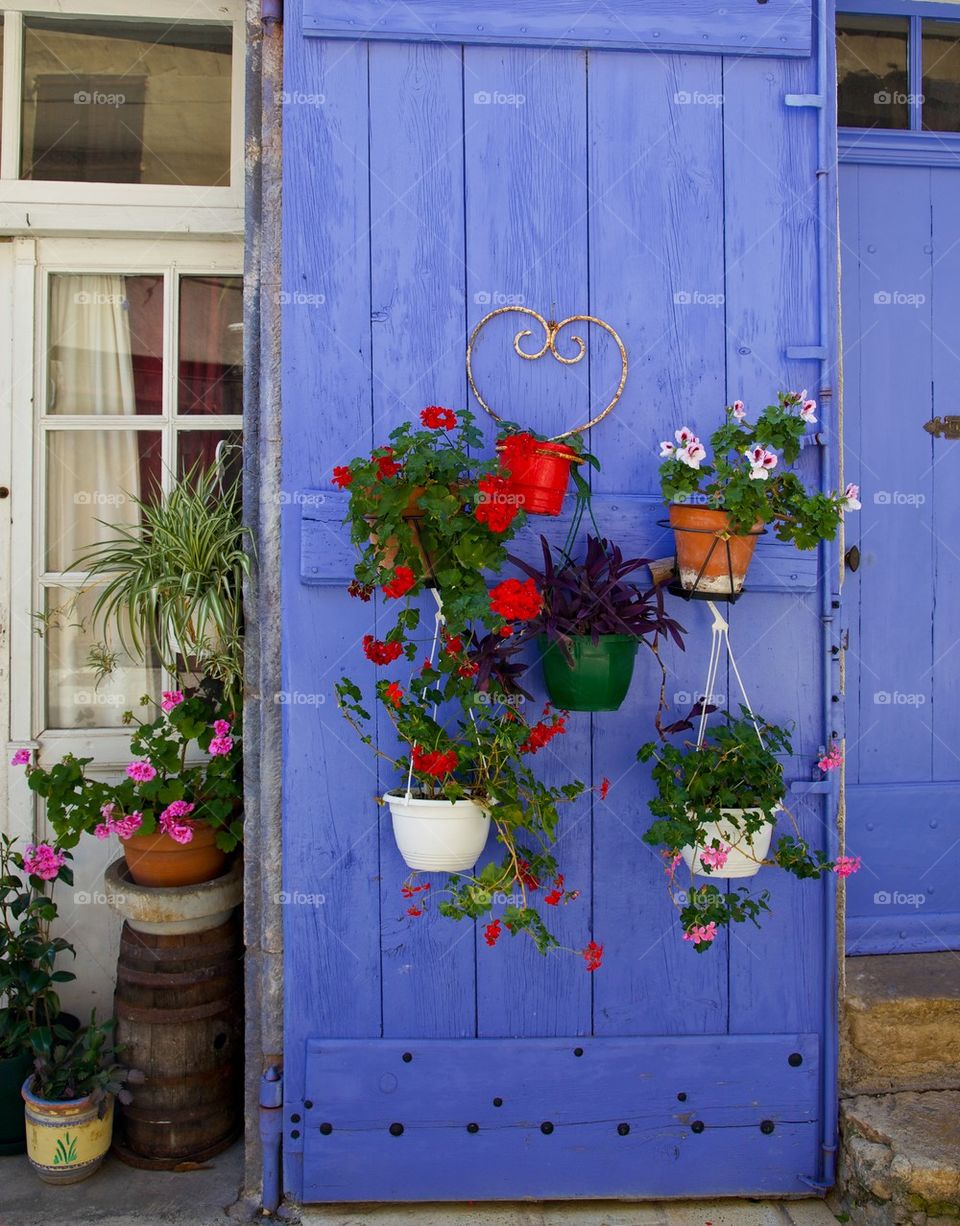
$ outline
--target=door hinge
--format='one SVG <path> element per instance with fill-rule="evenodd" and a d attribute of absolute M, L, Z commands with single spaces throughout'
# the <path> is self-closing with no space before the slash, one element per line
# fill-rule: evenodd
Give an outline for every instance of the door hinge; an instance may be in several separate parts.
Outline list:
<path fill-rule="evenodd" d="M 823 96 L 818 94 L 786 94 L 784 97 L 784 102 L 787 107 L 803 107 L 822 108 L 824 104 Z"/>
<path fill-rule="evenodd" d="M 263 24 L 272 23 L 282 23 L 283 17 L 283 0 L 261 0 L 261 21 Z"/>
<path fill-rule="evenodd" d="M 935 437 L 944 437 L 948 439 L 960 439 L 960 415 L 948 415 L 940 417 L 935 417 L 925 423 L 923 429 Z"/>

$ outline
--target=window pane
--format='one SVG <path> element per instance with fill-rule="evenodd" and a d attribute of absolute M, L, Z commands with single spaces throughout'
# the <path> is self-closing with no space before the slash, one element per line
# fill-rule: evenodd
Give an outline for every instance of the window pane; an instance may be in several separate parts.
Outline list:
<path fill-rule="evenodd" d="M 229 185 L 232 34 L 229 26 L 181 22 L 157 23 L 108 19 L 64 19 L 28 16 L 24 23 L 24 63 L 21 176 L 28 179 L 123 183 Z"/>
<path fill-rule="evenodd" d="M 908 18 L 837 14 L 838 122 L 840 126 L 867 128 L 909 128 L 907 99 L 908 85 L 907 68 Z"/>
<path fill-rule="evenodd" d="M 924 20 L 922 24 L 923 90 L 924 99 L 922 110 L 923 129 L 939 131 L 960 131 L 960 22 Z"/>
<path fill-rule="evenodd" d="M 239 478 L 242 465 L 242 433 L 237 431 L 180 430 L 178 434 L 178 449 L 177 472 L 180 478 L 198 465 L 205 469 L 215 464 L 219 467 L 222 483 L 226 488 Z"/>
<path fill-rule="evenodd" d="M 121 727 L 123 711 L 131 709 L 137 712 L 140 697 L 144 694 L 158 695 L 161 685 L 161 669 L 132 661 L 114 637 L 106 642 L 94 629 L 92 611 L 96 598 L 95 590 L 79 593 L 74 589 L 55 587 L 46 590 L 45 618 L 40 626 L 45 646 L 47 699 L 45 725 L 51 728 Z"/>
<path fill-rule="evenodd" d="M 163 278 L 159 276 L 125 276 L 90 274 L 50 276 L 48 363 L 49 367 L 47 412 L 55 414 L 160 414 L 162 410 L 163 370 Z"/>
<path fill-rule="evenodd" d="M 157 490 L 161 475 L 161 435 L 155 431 L 101 430 L 60 431 L 47 431 L 47 512 L 46 569 L 51 572 L 75 569 L 74 563 L 93 545 L 115 535 L 115 526 L 130 526 L 139 522 L 138 510 L 131 497 L 152 497 Z"/>
<path fill-rule="evenodd" d="M 179 333 L 178 410 L 179 414 L 242 414 L 243 338 L 242 277 L 209 276 L 182 276 L 179 285 Z"/>

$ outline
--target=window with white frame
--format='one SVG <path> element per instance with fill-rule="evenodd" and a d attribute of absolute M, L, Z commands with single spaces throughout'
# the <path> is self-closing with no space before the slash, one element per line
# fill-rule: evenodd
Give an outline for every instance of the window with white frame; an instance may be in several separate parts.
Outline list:
<path fill-rule="evenodd" d="M 74 565 L 88 548 L 140 522 L 140 503 L 155 501 L 172 482 L 199 466 L 217 465 L 228 483 L 239 471 L 242 400 L 242 286 L 237 249 L 234 269 L 203 267 L 203 253 L 182 242 L 175 250 L 158 245 L 125 268 L 115 260 L 99 268 L 91 257 L 39 266 L 36 395 L 40 408 L 35 463 L 37 489 L 34 548 L 36 559 L 35 651 L 39 726 L 49 729 L 115 728 L 144 692 L 157 694 L 164 684 L 158 662 L 131 660 L 114 634 L 94 624 L 91 613 L 97 593 Z"/>
<path fill-rule="evenodd" d="M 69 199 L 75 213 L 57 220 L 68 228 L 94 232 L 104 225 L 104 209 L 118 230 L 237 232 L 242 224 L 243 152 L 243 17 L 241 0 L 137 0 L 123 4 L 111 0 L 34 0 L 28 3 L 0 3 L 2 76 L 0 92 L 0 230 L 35 231 L 48 225 L 49 207 Z"/>

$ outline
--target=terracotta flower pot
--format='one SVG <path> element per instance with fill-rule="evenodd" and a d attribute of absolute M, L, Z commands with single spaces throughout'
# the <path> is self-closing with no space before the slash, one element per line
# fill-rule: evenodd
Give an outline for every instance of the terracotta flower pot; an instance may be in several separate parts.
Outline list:
<path fill-rule="evenodd" d="M 497 443 L 497 449 L 501 454 L 501 466 L 505 473 L 509 490 L 516 498 L 519 506 L 528 513 L 556 516 L 561 513 L 564 496 L 567 492 L 572 464 L 580 461 L 578 453 L 564 443 L 545 441 L 535 441 L 528 448 L 518 449 L 510 456 L 508 468 L 504 453 L 507 448 L 503 442 Z"/>
<path fill-rule="evenodd" d="M 679 580 L 684 590 L 716 595 L 732 595 L 740 592 L 762 528 L 762 522 L 755 523 L 750 533 L 737 535 L 729 532 L 729 516 L 727 512 L 695 505 L 674 503 L 669 506 L 669 519 L 674 532 Z"/>
<path fill-rule="evenodd" d="M 425 514 L 419 504 L 426 487 L 417 485 L 411 490 L 407 505 L 402 514 L 410 526 L 423 568 L 423 573 L 428 583 L 432 583 L 435 577 L 433 563 L 422 541 L 420 523 Z M 399 549 L 399 542 L 395 536 L 389 537 L 383 546 L 379 549 L 379 534 L 371 531 L 369 538 L 371 545 L 378 550 L 378 562 L 383 570 L 393 570 Z M 372 526 L 376 525 L 376 515 L 366 515 L 366 522 Z"/>
<path fill-rule="evenodd" d="M 113 1097 L 109 1098 L 105 1112 L 101 1118 L 98 1105 L 92 1103 L 89 1097 L 63 1102 L 50 1101 L 36 1097 L 28 1088 L 33 1077 L 28 1077 L 21 1089 L 25 1110 L 27 1155 L 31 1165 L 41 1180 L 53 1184 L 76 1183 L 88 1177 L 98 1169 L 110 1147 L 113 1129 Z"/>
<path fill-rule="evenodd" d="M 208 824 L 202 822 L 195 825 L 193 838 L 189 843 L 181 844 L 159 830 L 151 834 L 135 834 L 122 842 L 125 859 L 134 882 L 138 885 L 164 887 L 197 884 L 215 879 L 223 872 L 227 855 L 216 846 L 216 830 Z"/>

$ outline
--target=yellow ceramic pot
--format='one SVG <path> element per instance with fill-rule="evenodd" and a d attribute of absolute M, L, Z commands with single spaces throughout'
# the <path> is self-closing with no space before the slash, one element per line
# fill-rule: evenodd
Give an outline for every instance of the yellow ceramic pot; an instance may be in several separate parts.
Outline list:
<path fill-rule="evenodd" d="M 37 1097 L 29 1090 L 29 1077 L 20 1090 L 25 1103 L 27 1156 L 34 1170 L 42 1181 L 53 1184 L 75 1183 L 87 1178 L 100 1166 L 111 1145 L 113 1126 L 113 1096 L 109 1097 L 103 1118 L 99 1116 L 99 1104 L 92 1104 L 89 1097 L 65 1102 L 48 1101 Z"/>

